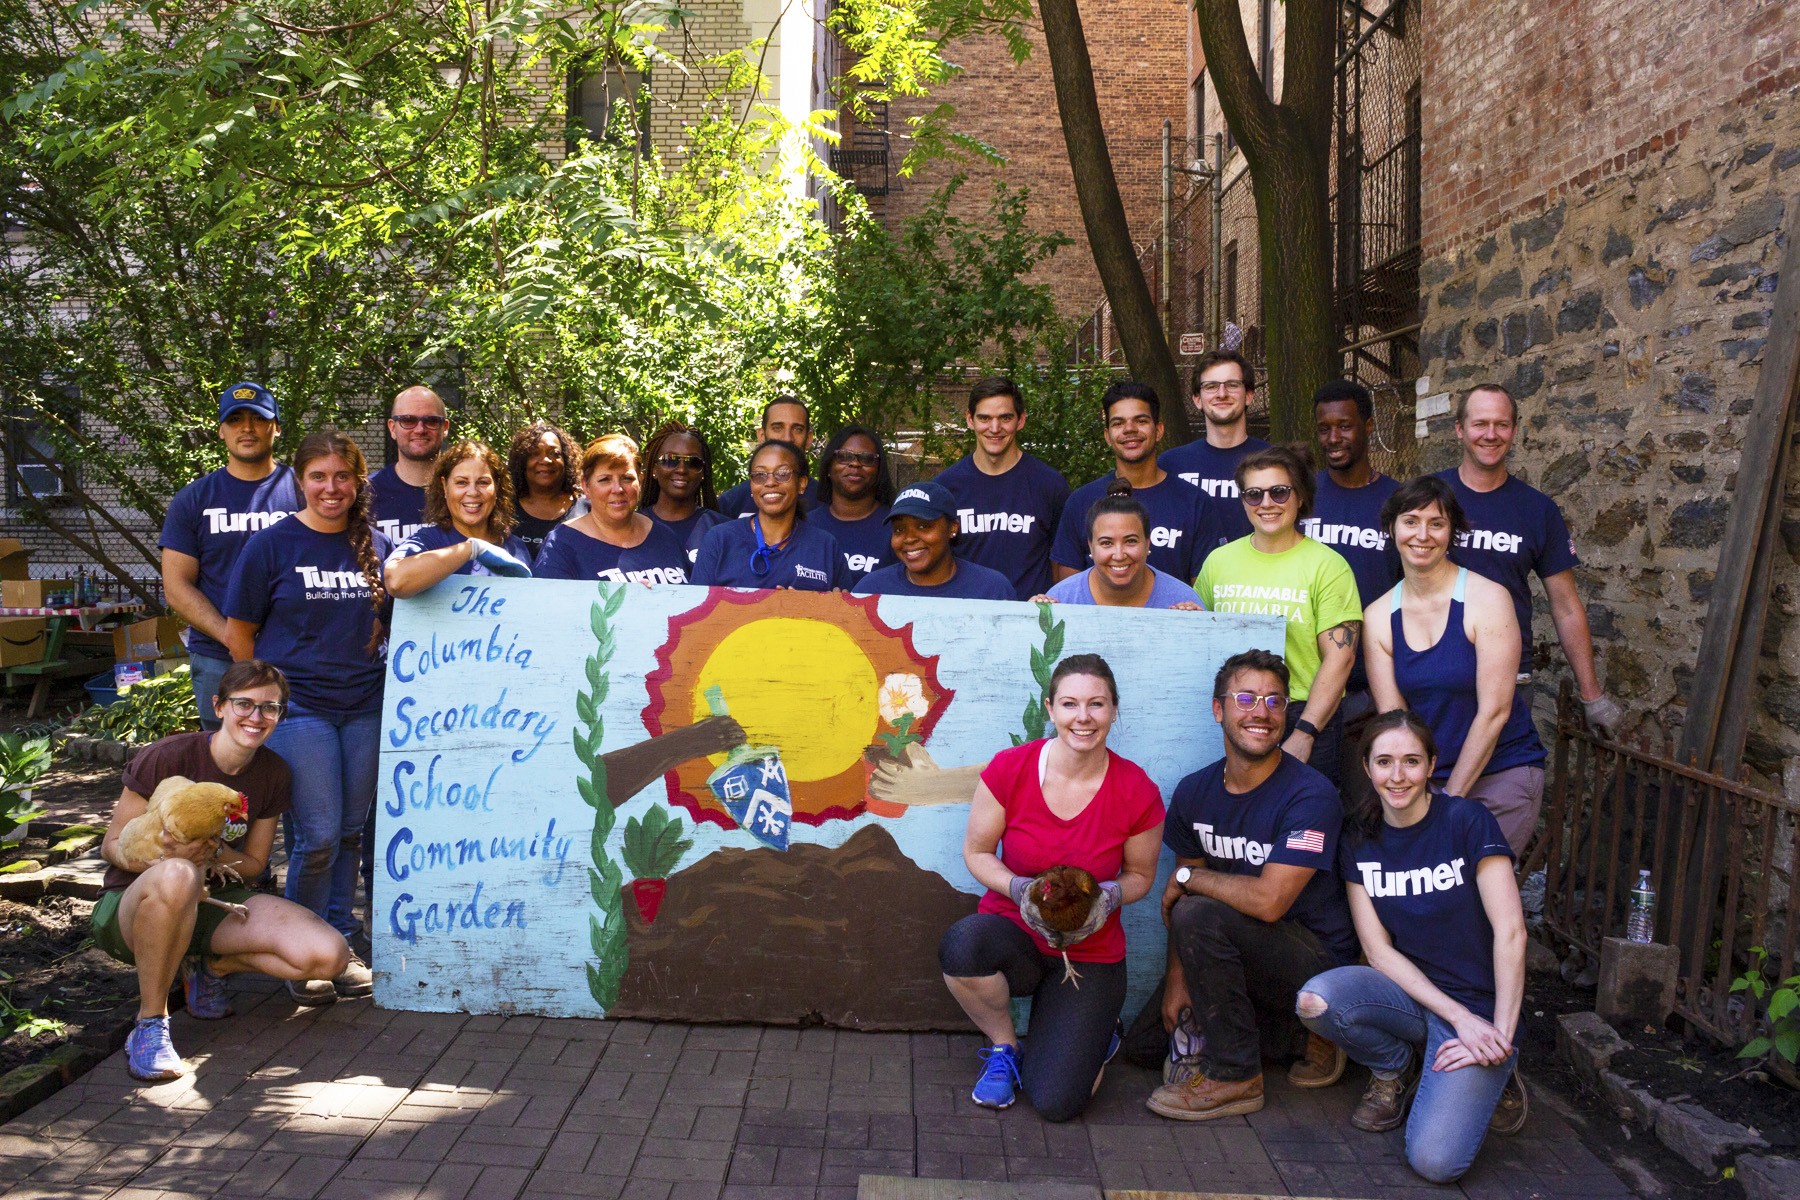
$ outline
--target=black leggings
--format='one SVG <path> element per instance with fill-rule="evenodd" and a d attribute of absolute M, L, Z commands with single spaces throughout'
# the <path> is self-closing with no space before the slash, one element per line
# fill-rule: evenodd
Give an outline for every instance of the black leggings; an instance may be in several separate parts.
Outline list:
<path fill-rule="evenodd" d="M 1039 1115 L 1050 1122 L 1062 1122 L 1078 1116 L 1088 1103 L 1125 998 L 1127 983 L 1126 963 L 1075 963 L 1080 985 L 1064 981 L 1065 968 L 1061 957 L 1041 955 L 1031 937 L 1012 921 L 995 914 L 976 913 L 950 926 L 939 943 L 941 972 L 953 978 L 979 978 L 1003 973 L 1012 997 L 1031 997 L 1030 1034 L 1020 1051 L 1021 1085 Z"/>

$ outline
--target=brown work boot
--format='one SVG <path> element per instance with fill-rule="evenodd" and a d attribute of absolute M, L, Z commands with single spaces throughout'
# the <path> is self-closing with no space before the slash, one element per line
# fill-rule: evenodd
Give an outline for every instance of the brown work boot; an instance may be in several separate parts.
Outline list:
<path fill-rule="evenodd" d="M 1419 1078 L 1417 1068 L 1410 1066 L 1392 1079 L 1385 1079 L 1372 1075 L 1359 1104 L 1350 1117 L 1352 1125 L 1359 1130 L 1375 1133 L 1390 1131 L 1405 1122 Z"/>
<path fill-rule="evenodd" d="M 1260 1073 L 1250 1079 L 1239 1081 L 1216 1081 L 1201 1073 L 1185 1082 L 1159 1086 L 1147 1100 L 1148 1109 L 1160 1116 L 1183 1121 L 1203 1121 L 1221 1117 L 1254 1113 L 1264 1107 L 1263 1078 Z"/>
<path fill-rule="evenodd" d="M 1528 1114 L 1528 1099 L 1523 1081 L 1516 1071 L 1509 1078 L 1490 1119 L 1489 1131 L 1496 1134 L 1508 1136 L 1516 1134 L 1522 1129 Z"/>
<path fill-rule="evenodd" d="M 1287 1076 L 1289 1082 L 1297 1087 L 1311 1089 L 1331 1086 L 1341 1078 L 1346 1066 L 1347 1056 L 1341 1048 L 1316 1034 L 1309 1032 L 1304 1056 L 1290 1066 Z"/>

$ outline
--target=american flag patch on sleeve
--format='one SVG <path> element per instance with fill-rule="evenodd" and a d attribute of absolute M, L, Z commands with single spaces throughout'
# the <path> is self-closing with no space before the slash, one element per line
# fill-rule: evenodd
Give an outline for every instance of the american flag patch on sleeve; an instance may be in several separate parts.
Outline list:
<path fill-rule="evenodd" d="M 1322 831 L 1309 829 L 1292 832 L 1288 836 L 1285 844 L 1287 849 L 1312 854 L 1323 854 L 1325 849 L 1325 838 Z"/>

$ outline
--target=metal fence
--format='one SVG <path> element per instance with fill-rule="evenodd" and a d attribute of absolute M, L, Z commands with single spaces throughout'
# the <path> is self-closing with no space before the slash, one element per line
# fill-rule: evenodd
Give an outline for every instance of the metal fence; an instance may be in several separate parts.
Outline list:
<path fill-rule="evenodd" d="M 1560 941 L 1597 957 L 1604 937 L 1624 935 L 1629 894 L 1640 869 L 1648 869 L 1658 892 L 1656 940 L 1681 950 L 1676 1011 L 1696 1028 L 1729 1045 L 1743 1045 L 1756 1035 L 1762 1015 L 1755 1003 L 1732 991 L 1733 981 L 1751 968 L 1774 968 L 1777 981 L 1795 974 L 1800 917 L 1792 908 L 1794 873 L 1800 857 L 1800 801 L 1754 787 L 1746 778 L 1730 779 L 1678 760 L 1671 741 L 1627 745 L 1590 734 L 1574 691 L 1565 684 L 1559 697 L 1550 797 L 1543 830 L 1527 854 L 1525 869 L 1545 868 L 1544 924 Z M 1799 1086 L 1791 1068 L 1772 1057 L 1769 1065 Z M 1764 949 L 1766 963 L 1751 948 Z"/>

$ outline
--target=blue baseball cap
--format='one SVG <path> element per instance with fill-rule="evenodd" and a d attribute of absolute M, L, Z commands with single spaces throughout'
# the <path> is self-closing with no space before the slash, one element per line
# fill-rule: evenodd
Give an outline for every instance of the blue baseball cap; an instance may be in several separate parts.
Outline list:
<path fill-rule="evenodd" d="M 956 511 L 954 498 L 944 486 L 932 481 L 928 481 L 910 485 L 901 491 L 896 497 L 885 520 L 891 522 L 894 518 L 904 516 L 932 519 L 943 517 L 955 520 Z"/>
<path fill-rule="evenodd" d="M 222 393 L 219 399 L 218 421 L 223 422 L 236 412 L 247 409 L 266 419 L 279 420 L 277 401 L 266 388 L 256 382 L 242 381 L 229 386 Z"/>

